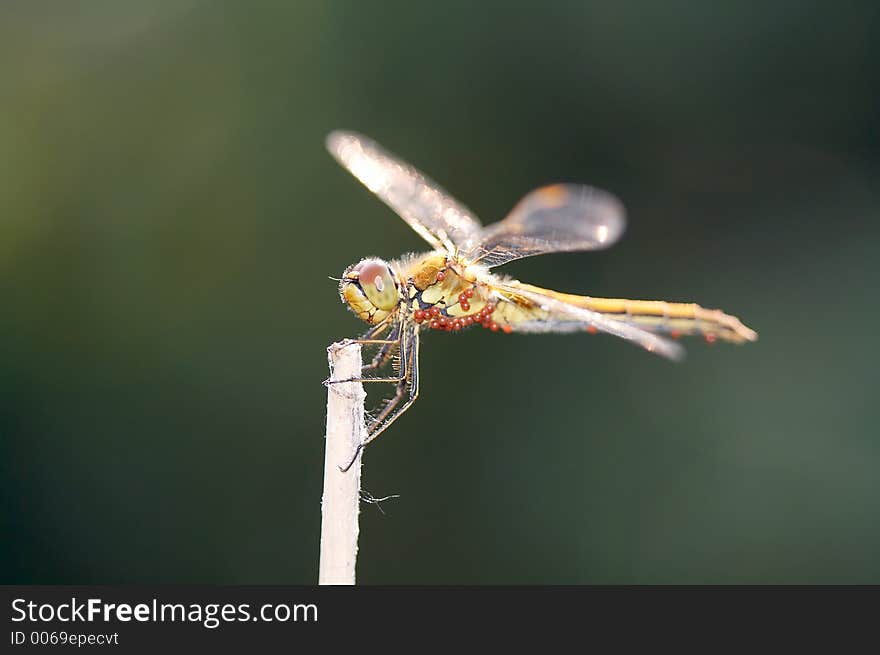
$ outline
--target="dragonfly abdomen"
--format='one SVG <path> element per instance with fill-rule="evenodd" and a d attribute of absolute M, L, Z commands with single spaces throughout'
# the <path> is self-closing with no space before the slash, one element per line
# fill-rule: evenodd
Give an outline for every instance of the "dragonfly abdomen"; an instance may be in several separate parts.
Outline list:
<path fill-rule="evenodd" d="M 718 309 L 708 309 L 694 303 L 687 303 L 587 297 L 563 294 L 567 302 L 602 314 L 620 321 L 654 331 L 666 332 L 673 337 L 699 334 L 710 342 L 718 339 L 736 343 L 756 340 L 757 336 L 755 332 L 743 325 L 737 317 L 729 315 Z"/>

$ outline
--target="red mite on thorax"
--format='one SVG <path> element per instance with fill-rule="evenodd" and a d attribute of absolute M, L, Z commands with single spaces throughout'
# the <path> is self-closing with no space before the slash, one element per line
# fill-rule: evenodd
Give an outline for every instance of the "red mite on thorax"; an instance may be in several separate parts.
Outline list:
<path fill-rule="evenodd" d="M 444 316 L 439 308 L 435 306 L 427 310 L 418 309 L 413 312 L 413 320 L 417 323 L 433 329 L 443 330 L 448 332 L 457 331 L 475 324 L 495 332 L 500 329 L 507 334 L 512 333 L 512 327 L 504 325 L 502 329 L 497 322 L 491 321 L 491 317 L 495 310 L 495 304 L 487 303 L 480 311 L 455 317 Z M 466 312 L 470 309 L 469 300 L 475 295 L 472 287 L 460 293 L 457 299 L 459 308 Z M 436 278 L 441 282 L 446 278 L 442 272 Z"/>

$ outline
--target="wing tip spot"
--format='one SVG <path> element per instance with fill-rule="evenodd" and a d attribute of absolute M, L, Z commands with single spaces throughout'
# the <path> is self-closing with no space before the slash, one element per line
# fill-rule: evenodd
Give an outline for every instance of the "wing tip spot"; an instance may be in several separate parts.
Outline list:
<path fill-rule="evenodd" d="M 539 199 L 549 207 L 553 208 L 563 206 L 570 195 L 565 185 L 561 184 L 555 184 L 544 187 L 537 192 Z"/>

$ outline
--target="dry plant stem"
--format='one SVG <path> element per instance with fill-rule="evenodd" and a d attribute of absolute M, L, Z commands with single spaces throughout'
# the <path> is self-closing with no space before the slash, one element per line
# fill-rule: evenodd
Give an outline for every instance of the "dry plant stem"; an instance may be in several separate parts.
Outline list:
<path fill-rule="evenodd" d="M 345 473 L 339 468 L 346 465 L 364 438 L 364 389 L 359 381 L 327 385 L 328 391 L 321 534 L 319 576 L 319 585 L 354 585 L 359 525 L 361 463 L 362 453 Z M 362 364 L 360 343 L 344 341 L 330 345 L 327 350 L 331 375 L 330 380 L 345 380 L 360 377 Z"/>

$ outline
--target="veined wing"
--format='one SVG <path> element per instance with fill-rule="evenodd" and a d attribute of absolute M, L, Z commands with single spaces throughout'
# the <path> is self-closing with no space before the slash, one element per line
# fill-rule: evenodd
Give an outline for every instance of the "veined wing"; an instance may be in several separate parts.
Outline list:
<path fill-rule="evenodd" d="M 492 318 L 503 326 L 508 326 L 515 332 L 548 333 L 562 333 L 583 331 L 591 328 L 614 335 L 636 344 L 649 351 L 674 360 L 681 360 L 685 350 L 678 344 L 639 327 L 574 304 L 566 299 L 566 295 L 513 281 L 494 281 L 492 286 L 498 298 Z"/>
<path fill-rule="evenodd" d="M 611 194 L 588 186 L 559 184 L 540 188 L 526 195 L 502 221 L 489 225 L 462 248 L 466 258 L 490 267 L 500 265 L 516 259 L 545 253 L 596 250 L 609 247 L 619 239 L 625 228 L 625 213 L 622 203 Z"/>
<path fill-rule="evenodd" d="M 451 253 L 458 246 L 474 239 L 481 229 L 481 224 L 473 214 L 430 179 L 415 168 L 396 157 L 368 138 L 354 132 L 334 131 L 326 138 L 326 146 L 332 156 L 410 225 L 417 233 L 436 249 L 445 249 Z"/>

